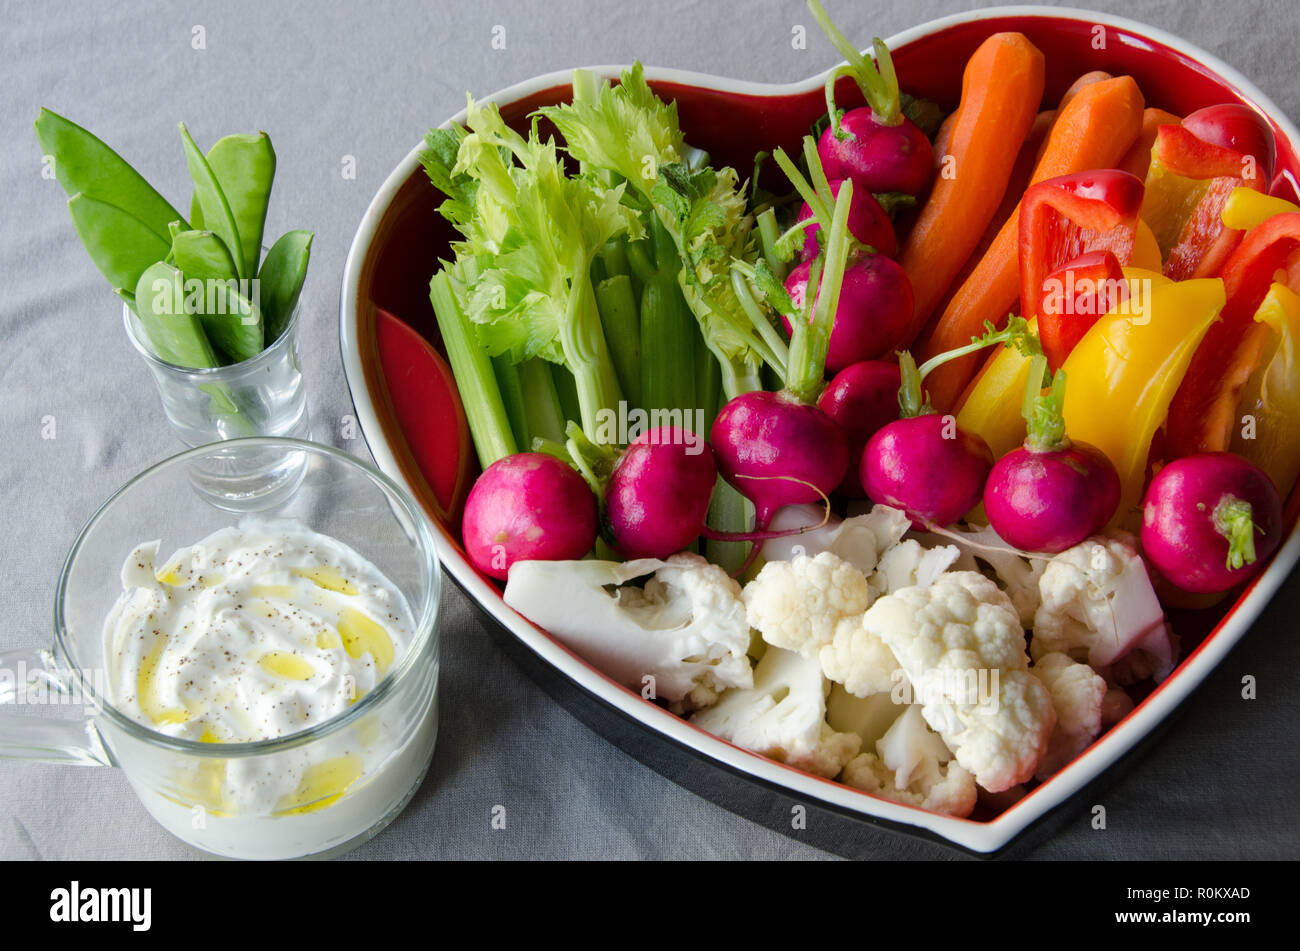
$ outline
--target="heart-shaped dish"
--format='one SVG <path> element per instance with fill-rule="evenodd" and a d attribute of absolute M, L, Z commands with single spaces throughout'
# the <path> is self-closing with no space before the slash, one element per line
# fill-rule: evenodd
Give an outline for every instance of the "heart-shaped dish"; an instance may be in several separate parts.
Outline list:
<path fill-rule="evenodd" d="M 873 797 L 813 776 L 720 741 L 607 678 L 503 603 L 498 586 L 471 567 L 461 547 L 458 513 L 477 469 L 448 371 L 436 352 L 439 338 L 428 296 L 428 281 L 453 234 L 435 210 L 441 199 L 418 164 L 419 145 L 392 171 L 366 212 L 349 252 L 342 289 L 340 330 L 343 363 L 362 430 L 380 468 L 409 487 L 436 522 L 441 562 L 535 678 L 589 725 L 656 769 L 724 806 L 788 830 L 792 802 L 815 808 L 840 830 L 821 844 L 852 853 L 853 831 L 868 823 L 954 844 L 975 854 L 996 852 L 1098 778 L 1157 729 L 1237 643 L 1284 581 L 1300 555 L 1298 492 L 1287 505 L 1288 536 L 1272 561 L 1229 605 L 1173 622 L 1190 648 L 1175 673 L 1065 769 L 999 815 L 957 820 Z M 1094 68 L 1134 76 L 1150 104 L 1181 114 L 1218 102 L 1245 102 L 1269 117 L 1278 141 L 1276 194 L 1296 196 L 1297 130 L 1244 76 L 1219 60 L 1158 29 L 1100 13 L 1037 7 L 1005 7 L 965 13 L 916 27 L 888 39 L 903 90 L 953 109 L 960 91 L 962 69 L 971 52 L 992 32 L 1023 31 L 1047 56 L 1047 101 L 1054 102 L 1076 77 Z M 715 164 L 747 169 L 759 149 L 792 148 L 825 110 L 824 73 L 792 85 L 768 86 L 666 69 L 646 68 L 646 77 L 659 96 L 675 101 L 689 142 L 710 152 Z M 532 110 L 568 99 L 570 73 L 556 72 L 517 84 L 492 96 L 506 120 L 522 130 Z M 599 75 L 617 77 L 618 67 L 597 67 Z M 852 106 L 848 81 L 840 94 Z"/>

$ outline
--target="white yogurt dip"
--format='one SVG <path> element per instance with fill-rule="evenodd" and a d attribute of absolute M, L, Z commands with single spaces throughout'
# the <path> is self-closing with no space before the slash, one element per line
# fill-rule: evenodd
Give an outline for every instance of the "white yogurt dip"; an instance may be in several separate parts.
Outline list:
<path fill-rule="evenodd" d="M 343 543 L 293 522 L 245 520 L 180 550 L 159 565 L 157 539 L 136 546 L 121 569 L 123 591 L 105 620 L 103 636 L 109 699 L 118 710 L 158 733 L 204 743 L 238 744 L 287 737 L 332 719 L 373 689 L 414 643 L 414 621 L 402 593 L 371 563 Z M 181 837 L 217 853 L 271 858 L 305 854 L 333 845 L 369 827 L 405 800 L 425 767 L 436 726 L 431 684 L 417 688 L 416 709 L 402 710 L 389 701 L 345 728 L 265 755 L 164 758 L 136 765 L 136 774 L 155 773 L 150 783 L 136 785 L 151 812 Z"/>

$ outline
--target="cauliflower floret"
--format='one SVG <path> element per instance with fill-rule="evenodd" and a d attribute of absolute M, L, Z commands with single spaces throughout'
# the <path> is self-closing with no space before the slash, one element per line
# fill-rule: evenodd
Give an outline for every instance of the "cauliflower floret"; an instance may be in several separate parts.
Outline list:
<path fill-rule="evenodd" d="M 739 584 L 722 569 L 693 554 L 682 553 L 663 561 L 650 558 L 624 563 L 591 560 L 569 561 L 521 561 L 511 565 L 504 601 L 615 681 L 639 692 L 653 683 L 653 695 L 687 709 L 710 702 L 724 689 L 753 686 L 753 675 L 747 655 L 751 637 Z M 653 574 L 643 588 L 619 587 L 636 578 Z"/>
<path fill-rule="evenodd" d="M 1057 651 L 1097 668 L 1109 667 L 1136 649 L 1149 656 L 1151 662 L 1137 665 L 1141 673 L 1162 680 L 1172 670 L 1177 655 L 1162 610 L 1141 557 L 1127 538 L 1096 536 L 1055 556 L 1048 564 L 1039 582 L 1041 603 L 1035 615 L 1031 652 L 1035 659 Z M 1133 667 L 1132 659 L 1124 666 Z"/>
<path fill-rule="evenodd" d="M 977 796 L 976 782 L 970 773 L 956 762 L 941 738 L 928 728 L 918 706 L 912 705 L 903 712 L 876 745 L 876 753 L 863 753 L 847 763 L 841 780 L 848 785 L 891 800 L 954 816 L 966 817 L 973 811 Z"/>
<path fill-rule="evenodd" d="M 826 699 L 829 687 L 816 662 L 784 649 L 769 646 L 755 669 L 753 687 L 725 692 L 715 705 L 692 716 L 692 722 L 701 728 L 738 746 L 826 778 L 835 778 L 859 750 L 862 742 L 857 735 L 834 731 L 826 721 Z"/>
<path fill-rule="evenodd" d="M 905 587 L 930 585 L 941 575 L 954 565 L 961 553 L 957 547 L 949 545 L 927 548 L 914 539 L 907 539 L 891 547 L 883 553 L 875 570 L 867 580 L 874 596 L 879 597 Z"/>
<path fill-rule="evenodd" d="M 940 533 L 914 533 L 913 537 L 925 545 L 952 544 L 960 550 L 960 558 L 955 561 L 954 570 L 978 570 L 978 563 L 983 562 L 991 569 L 1017 609 L 1022 627 L 1031 628 L 1040 601 L 1039 580 L 1047 565 L 1049 557 L 1020 551 L 1004 541 L 991 526 L 968 526 L 964 529 L 947 529 Z"/>
<path fill-rule="evenodd" d="M 822 646 L 817 656 L 825 675 L 855 697 L 866 697 L 872 694 L 887 693 L 905 680 L 897 660 L 890 649 L 879 636 L 867 630 L 864 624 L 864 615 L 840 619 L 831 642 Z"/>
<path fill-rule="evenodd" d="M 1027 668 L 1024 633 L 1010 598 L 991 580 L 976 572 L 951 572 L 940 576 L 930 587 L 905 587 L 875 602 L 864 618 L 865 630 L 881 638 L 892 651 L 917 689 L 925 690 L 929 681 L 942 677 L 944 670 L 960 671 L 986 669 L 1010 670 Z"/>
<path fill-rule="evenodd" d="M 1092 743 L 1101 732 L 1103 702 L 1107 692 L 1107 683 L 1087 665 L 1076 662 L 1063 653 L 1053 652 L 1041 657 L 1030 670 L 1049 691 L 1057 719 L 1057 725 L 1050 739 L 1047 751 L 1036 769 L 1036 778 L 1043 780 L 1056 773 Z"/>
<path fill-rule="evenodd" d="M 795 651 L 810 658 L 834 637 L 836 625 L 843 619 L 861 615 L 870 604 L 871 596 L 866 580 L 861 571 L 835 554 L 823 552 L 814 556 L 800 555 L 789 561 L 769 561 L 741 593 L 749 625 L 757 629 L 769 645 Z"/>
<path fill-rule="evenodd" d="M 930 587 L 906 587 L 875 602 L 862 620 L 867 632 L 879 638 L 894 654 L 920 698 L 924 719 L 938 731 L 960 765 L 974 774 L 977 783 L 993 793 L 1029 779 L 1044 751 L 1056 720 L 1049 695 L 1042 683 L 1026 672 L 1025 638 L 1015 606 L 995 582 L 976 572 L 950 572 L 940 576 Z"/>
<path fill-rule="evenodd" d="M 982 702 L 969 705 L 953 703 L 927 703 L 921 708 L 925 719 L 943 738 L 961 765 L 974 774 L 977 784 L 991 792 L 1001 792 L 1029 779 L 1045 753 L 1056 722 L 1051 696 L 1041 681 L 1026 670 L 996 671 L 997 692 Z"/>
<path fill-rule="evenodd" d="M 820 528 L 763 542 L 762 555 L 768 561 L 793 559 L 798 554 L 815 555 L 829 550 L 854 565 L 865 575 L 872 573 L 885 552 L 899 542 L 910 526 L 910 519 L 899 509 L 877 503 L 870 511 L 841 521 L 832 517 Z M 774 516 L 769 526 L 773 531 L 784 531 L 820 523 L 824 516 L 822 507 L 813 505 L 783 507 Z"/>

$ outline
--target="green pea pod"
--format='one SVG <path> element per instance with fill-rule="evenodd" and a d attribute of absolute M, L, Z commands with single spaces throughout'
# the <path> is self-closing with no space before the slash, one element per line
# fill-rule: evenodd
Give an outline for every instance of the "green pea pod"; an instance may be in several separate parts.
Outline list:
<path fill-rule="evenodd" d="M 68 208 L 77 232 L 85 248 L 97 267 L 114 288 L 135 288 L 141 276 L 150 265 L 166 257 L 170 249 L 169 243 L 137 217 L 116 206 L 79 192 L 68 200 Z"/>
<path fill-rule="evenodd" d="M 197 230 L 203 230 L 205 226 L 203 219 L 202 210 L 199 201 L 197 193 L 192 196 L 190 220 L 191 226 Z"/>
<path fill-rule="evenodd" d="M 187 277 L 206 281 L 210 279 L 222 281 L 237 280 L 237 268 L 229 249 L 214 232 L 189 230 L 173 235 L 172 248 L 175 263 Z"/>
<path fill-rule="evenodd" d="M 238 286 L 244 282 L 213 280 L 196 281 L 189 280 L 186 288 L 193 310 L 198 316 L 208 337 L 216 347 L 233 362 L 240 362 L 251 358 L 262 352 L 264 341 L 264 321 L 259 305 L 238 290 Z"/>
<path fill-rule="evenodd" d="M 293 230 L 282 235 L 269 250 L 258 274 L 261 307 L 266 321 L 266 340 L 272 344 L 283 331 L 297 305 L 307 272 L 313 233 L 305 230 Z"/>
<path fill-rule="evenodd" d="M 257 273 L 266 215 L 276 167 L 276 157 L 269 137 L 263 131 L 255 134 L 232 134 L 219 139 L 207 153 L 207 160 L 225 195 L 239 233 L 243 256 L 241 276 L 251 276 Z"/>
<path fill-rule="evenodd" d="M 42 109 L 35 123 L 36 134 L 44 154 L 53 157 L 55 176 L 69 197 L 80 193 L 117 207 L 135 217 L 161 238 L 168 236 L 168 223 L 183 218 L 149 183 L 112 149 L 85 129 L 47 109 Z"/>
<path fill-rule="evenodd" d="M 205 227 L 220 237 L 230 250 L 241 279 L 249 276 L 243 269 L 244 256 L 237 225 L 226 196 L 219 181 L 205 157 L 194 142 L 183 122 L 179 126 L 186 153 L 188 171 L 195 187 L 195 196 L 202 210 Z"/>
<path fill-rule="evenodd" d="M 195 369 L 213 368 L 221 365 L 204 331 L 202 324 L 187 305 L 183 273 L 177 268 L 160 261 L 146 268 L 135 287 L 135 304 L 142 328 L 157 356 L 164 361 L 180 366 Z"/>

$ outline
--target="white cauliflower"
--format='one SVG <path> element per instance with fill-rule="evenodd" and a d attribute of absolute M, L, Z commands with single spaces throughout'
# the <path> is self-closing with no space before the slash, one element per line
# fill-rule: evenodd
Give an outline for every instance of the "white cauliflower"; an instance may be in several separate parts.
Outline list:
<path fill-rule="evenodd" d="M 962 553 L 953 544 L 927 548 L 914 539 L 906 539 L 894 545 L 882 554 L 875 570 L 868 579 L 874 598 L 906 587 L 930 585 L 941 575 L 954 565 Z"/>
<path fill-rule="evenodd" d="M 1103 703 L 1107 693 L 1107 683 L 1087 665 L 1075 661 L 1063 653 L 1051 652 L 1038 659 L 1030 670 L 1049 690 L 1057 721 L 1046 752 L 1036 771 L 1036 777 L 1042 781 L 1056 773 L 1090 745 L 1100 733 L 1103 720 Z"/>
<path fill-rule="evenodd" d="M 795 651 L 810 658 L 834 637 L 837 624 L 843 619 L 860 617 L 870 604 L 871 594 L 863 573 L 836 554 L 824 551 L 814 556 L 800 555 L 789 561 L 770 561 L 744 589 L 742 595 L 749 625 L 758 630 L 769 645 Z"/>
<path fill-rule="evenodd" d="M 983 563 L 991 569 L 1017 609 L 1022 627 L 1031 628 L 1040 601 L 1039 580 L 1045 569 L 1050 557 L 1021 551 L 1006 543 L 991 526 L 968 526 L 963 529 L 945 529 L 938 533 L 914 533 L 913 537 L 926 545 L 951 544 L 960 550 L 961 556 L 954 565 L 955 570 L 979 570 L 978 563 Z"/>
<path fill-rule="evenodd" d="M 821 647 L 817 655 L 824 674 L 851 694 L 861 698 L 874 694 L 891 692 L 894 687 L 906 682 L 898 661 L 883 640 L 864 626 L 864 615 L 841 619 L 837 624 L 832 640 Z"/>
<path fill-rule="evenodd" d="M 826 721 L 826 699 L 829 686 L 816 663 L 794 652 L 770 646 L 754 670 L 753 687 L 728 691 L 721 696 L 715 705 L 694 715 L 691 721 L 704 730 L 743 748 L 826 778 L 835 778 L 859 751 L 862 740 L 854 734 L 835 731 Z"/>
<path fill-rule="evenodd" d="M 844 769 L 842 782 L 881 797 L 933 811 L 960 817 L 967 817 L 974 808 L 977 797 L 976 783 L 970 772 L 957 763 L 941 738 L 927 726 L 919 706 L 913 705 L 908 707 L 876 744 L 876 753 L 863 753 L 851 760 Z"/>
<path fill-rule="evenodd" d="M 1140 658 L 1129 658 L 1123 666 L 1133 679 L 1150 676 L 1158 682 L 1172 671 L 1176 658 L 1176 648 L 1143 561 L 1128 538 L 1096 536 L 1051 558 L 1039 582 L 1041 603 L 1035 615 L 1031 652 L 1036 659 L 1057 651 L 1097 668 L 1107 668 L 1136 651 L 1143 652 Z"/>
<path fill-rule="evenodd" d="M 788 561 L 800 554 L 815 555 L 828 550 L 852 564 L 866 576 L 876 569 L 882 555 L 900 541 L 910 526 L 910 520 L 900 509 L 877 504 L 868 512 L 841 521 L 833 517 L 822 528 L 763 542 L 762 554 L 766 561 Z M 769 528 L 775 531 L 785 531 L 819 523 L 824 516 L 822 508 L 813 505 L 783 507 L 773 516 Z"/>
<path fill-rule="evenodd" d="M 973 773 L 979 785 L 996 793 L 1029 779 L 1043 754 L 1056 721 L 1050 697 L 1044 685 L 1026 671 L 1025 639 L 1014 604 L 995 582 L 976 572 L 947 572 L 928 587 L 906 587 L 875 602 L 864 617 L 864 628 L 890 648 L 919 696 L 925 720 L 938 731 L 960 765 Z"/>
<path fill-rule="evenodd" d="M 959 763 L 974 774 L 977 784 L 991 792 L 1001 792 L 1030 779 L 1047 749 L 1056 719 L 1050 695 L 1044 685 L 1027 670 L 997 672 L 997 693 L 985 701 L 972 705 L 948 703 L 926 703 L 922 713 L 954 752 Z"/>
<path fill-rule="evenodd" d="M 617 682 L 640 692 L 652 683 L 654 695 L 686 709 L 713 702 L 722 689 L 753 686 L 753 675 L 747 655 L 751 635 L 738 583 L 723 570 L 694 554 L 682 553 L 663 561 L 650 558 L 624 563 L 591 560 L 571 561 L 521 561 L 511 565 L 504 601 Z M 641 589 L 626 583 L 644 575 L 652 575 Z"/>

